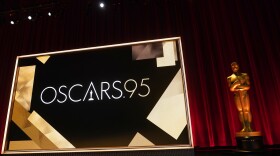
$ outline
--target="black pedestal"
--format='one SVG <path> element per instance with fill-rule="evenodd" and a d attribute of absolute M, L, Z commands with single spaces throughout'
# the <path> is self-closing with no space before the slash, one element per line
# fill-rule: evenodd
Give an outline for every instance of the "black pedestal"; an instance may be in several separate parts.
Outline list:
<path fill-rule="evenodd" d="M 262 151 L 264 149 L 263 138 L 260 133 L 261 132 L 240 132 L 236 134 L 237 150 L 247 152 L 251 152 Z"/>

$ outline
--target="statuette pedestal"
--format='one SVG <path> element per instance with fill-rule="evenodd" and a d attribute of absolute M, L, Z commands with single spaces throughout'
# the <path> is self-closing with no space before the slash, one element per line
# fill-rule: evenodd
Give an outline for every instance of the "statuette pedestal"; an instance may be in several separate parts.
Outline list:
<path fill-rule="evenodd" d="M 263 138 L 260 132 L 237 132 L 236 134 L 237 150 L 240 152 L 253 152 L 262 151 L 264 148 L 263 142 Z"/>

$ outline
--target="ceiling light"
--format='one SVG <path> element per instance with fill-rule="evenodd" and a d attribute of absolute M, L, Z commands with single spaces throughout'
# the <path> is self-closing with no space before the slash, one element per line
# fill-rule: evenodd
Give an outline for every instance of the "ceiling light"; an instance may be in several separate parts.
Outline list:
<path fill-rule="evenodd" d="M 28 17 L 29 20 L 32 20 L 32 16 L 30 14 Z"/>
<path fill-rule="evenodd" d="M 105 6 L 106 5 L 102 2 L 99 3 L 100 8 L 104 8 Z"/>

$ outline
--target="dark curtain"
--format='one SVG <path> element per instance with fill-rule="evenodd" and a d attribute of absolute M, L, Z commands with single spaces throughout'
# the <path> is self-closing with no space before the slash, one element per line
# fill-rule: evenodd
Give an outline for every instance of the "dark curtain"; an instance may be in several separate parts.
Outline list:
<path fill-rule="evenodd" d="M 241 127 L 233 100 L 233 94 L 229 91 L 226 79 L 231 73 L 230 62 L 238 61 L 242 71 L 249 74 L 251 82 L 251 88 L 249 92 L 251 103 L 251 109 L 253 117 L 253 129 L 262 132 L 265 145 L 280 144 L 280 123 L 280 43 L 280 0 L 274 0 L 116 0 L 106 1 L 110 4 L 102 11 L 95 6 L 97 1 L 58 0 L 60 13 L 57 17 L 42 17 L 33 22 L 23 21 L 14 26 L 2 22 L 0 26 L 0 117 L 1 133 L 0 137 L 2 141 L 10 93 L 16 56 L 21 55 L 71 49 L 147 40 L 180 36 L 182 40 L 191 117 L 194 145 L 203 147 L 216 146 L 236 146 L 235 134 Z M 1 3 L 7 11 L 14 7 L 23 7 L 35 1 L 27 2 L 23 0 L 11 1 L 6 0 Z"/>

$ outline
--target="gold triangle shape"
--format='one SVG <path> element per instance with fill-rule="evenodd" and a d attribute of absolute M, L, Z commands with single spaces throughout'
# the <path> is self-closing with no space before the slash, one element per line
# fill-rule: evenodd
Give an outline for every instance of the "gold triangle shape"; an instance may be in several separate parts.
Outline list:
<path fill-rule="evenodd" d="M 38 56 L 37 59 L 44 64 L 45 64 L 50 57 L 51 56 Z"/>

